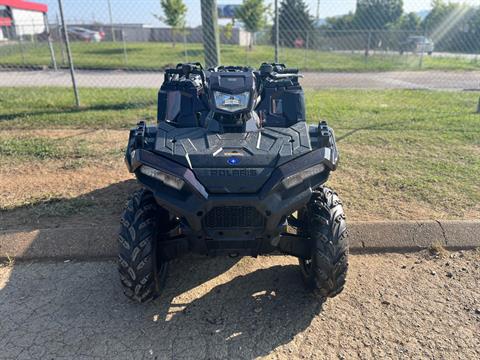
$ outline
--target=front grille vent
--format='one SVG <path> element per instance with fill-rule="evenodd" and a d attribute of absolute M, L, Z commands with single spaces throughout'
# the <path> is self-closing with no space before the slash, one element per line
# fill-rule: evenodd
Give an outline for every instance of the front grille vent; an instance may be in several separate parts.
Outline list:
<path fill-rule="evenodd" d="M 207 228 L 234 228 L 257 227 L 262 227 L 264 224 L 264 218 L 254 207 L 238 206 L 225 206 L 221 207 L 215 207 L 207 213 L 204 220 Z"/>

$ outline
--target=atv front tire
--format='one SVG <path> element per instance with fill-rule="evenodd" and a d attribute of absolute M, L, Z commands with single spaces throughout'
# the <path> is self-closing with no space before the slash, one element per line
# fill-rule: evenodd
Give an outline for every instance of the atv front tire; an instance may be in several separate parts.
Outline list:
<path fill-rule="evenodd" d="M 158 296 L 165 281 L 168 267 L 166 262 L 162 262 L 157 256 L 157 244 L 162 234 L 162 225 L 168 224 L 168 212 L 158 206 L 151 192 L 143 189 L 134 193 L 127 205 L 121 219 L 121 226 L 118 240 L 119 256 L 118 267 L 121 281 L 125 295 L 131 299 L 143 303 L 151 300 Z"/>
<path fill-rule="evenodd" d="M 311 199 L 306 208 L 302 213 L 302 227 L 300 230 L 304 235 L 309 237 L 312 243 L 311 255 L 311 259 L 300 259 L 300 265 L 302 276 L 307 287 L 315 293 L 320 299 L 324 300 L 329 297 L 334 297 L 342 291 L 345 283 L 348 266 L 348 243 L 346 237 L 346 225 L 344 211 L 340 200 L 336 193 L 326 187 L 321 187 L 314 191 Z"/>

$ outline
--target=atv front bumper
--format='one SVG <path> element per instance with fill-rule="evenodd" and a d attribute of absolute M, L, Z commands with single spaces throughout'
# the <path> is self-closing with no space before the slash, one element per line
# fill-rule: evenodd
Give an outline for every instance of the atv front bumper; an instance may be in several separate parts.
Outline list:
<path fill-rule="evenodd" d="M 312 193 L 312 189 L 324 183 L 327 179 L 331 170 L 335 170 L 338 156 L 335 148 L 324 147 L 314 150 L 275 169 L 271 176 L 258 193 L 252 194 L 212 194 L 207 192 L 205 188 L 197 179 L 192 170 L 153 152 L 143 149 L 137 149 L 128 154 L 126 160 L 129 170 L 135 173 L 139 181 L 154 194 L 158 204 L 168 210 L 181 220 L 178 234 L 177 246 L 188 247 L 188 251 L 212 255 L 230 253 L 254 256 L 271 252 L 279 246 L 281 232 L 285 229 L 286 217 L 308 203 Z M 164 181 L 148 175 L 140 169 L 143 166 L 158 170 L 163 173 L 180 180 L 182 184 L 180 189 L 171 187 Z"/>

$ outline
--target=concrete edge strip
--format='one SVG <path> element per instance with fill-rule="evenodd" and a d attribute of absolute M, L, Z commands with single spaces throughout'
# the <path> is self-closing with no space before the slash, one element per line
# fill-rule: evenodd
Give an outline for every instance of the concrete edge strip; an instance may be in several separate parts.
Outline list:
<path fill-rule="evenodd" d="M 392 221 L 352 222 L 348 224 L 350 247 L 353 251 L 366 251 L 375 252 L 417 250 L 430 247 L 434 243 L 449 249 L 468 249 L 480 247 L 480 221 L 448 220 L 450 221 L 430 220 L 428 221 Z M 91 226 L 26 230 L 8 230 L 0 231 L 0 258 L 33 259 L 87 259 L 117 257 L 116 236 L 118 229 L 118 225 L 100 226 Z"/>

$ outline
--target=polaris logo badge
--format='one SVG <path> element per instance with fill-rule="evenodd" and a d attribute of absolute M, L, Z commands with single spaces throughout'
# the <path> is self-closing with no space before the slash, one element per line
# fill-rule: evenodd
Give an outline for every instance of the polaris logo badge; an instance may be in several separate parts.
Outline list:
<path fill-rule="evenodd" d="M 238 164 L 240 163 L 240 159 L 236 157 L 231 157 L 227 159 L 227 162 L 228 164 L 233 166 Z"/>
<path fill-rule="evenodd" d="M 215 177 L 252 177 L 257 176 L 257 170 L 255 169 L 211 169 L 210 172 L 210 176 Z"/>

